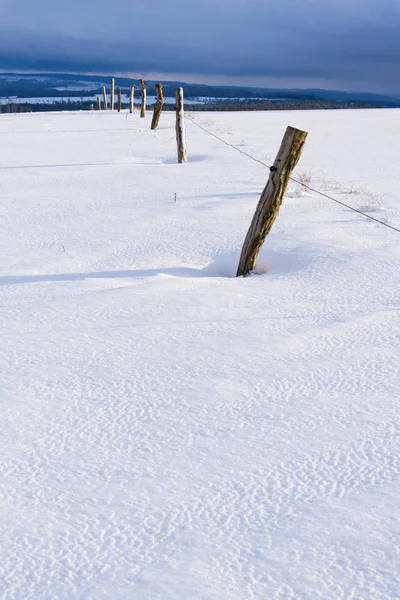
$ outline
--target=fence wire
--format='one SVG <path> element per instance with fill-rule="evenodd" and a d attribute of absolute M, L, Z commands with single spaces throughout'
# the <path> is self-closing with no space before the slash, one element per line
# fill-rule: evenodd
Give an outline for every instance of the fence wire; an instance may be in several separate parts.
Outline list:
<path fill-rule="evenodd" d="M 296 179 L 290 176 L 289 178 L 292 182 L 296 183 L 310 191 L 317 194 L 338 204 L 373 221 L 388 228 L 400 233 L 400 229 L 397 228 L 368 214 L 345 203 L 321 191 L 311 187 L 307 184 Z M 210 131 L 185 114 L 184 117 L 197 127 L 218 140 L 225 145 L 232 148 L 241 154 L 260 164 L 271 171 L 275 170 L 275 168 L 254 157 L 236 146 L 227 142 L 213 132 Z"/>

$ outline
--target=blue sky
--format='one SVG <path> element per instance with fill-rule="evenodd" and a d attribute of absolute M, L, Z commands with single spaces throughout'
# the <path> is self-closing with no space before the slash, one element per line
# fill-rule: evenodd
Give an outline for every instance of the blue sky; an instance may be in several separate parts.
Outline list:
<path fill-rule="evenodd" d="M 188 0 L 119 0 L 114 3 L 108 0 L 1 0 L 0 49 L 0 70 L 23 70 L 155 75 L 200 82 L 249 84 L 279 87 L 319 87 L 400 93 L 400 0 L 338 0 L 327 2 L 323 0 L 207 0 L 192 2 Z"/>

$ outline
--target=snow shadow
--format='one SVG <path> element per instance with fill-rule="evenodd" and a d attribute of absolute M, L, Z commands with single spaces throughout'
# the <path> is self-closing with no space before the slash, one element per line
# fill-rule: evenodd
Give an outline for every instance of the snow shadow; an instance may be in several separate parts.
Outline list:
<path fill-rule="evenodd" d="M 214 260 L 203 268 L 185 267 L 177 267 L 154 269 L 142 269 L 118 271 L 112 271 L 77 273 L 55 274 L 19 275 L 0 276 L 0 286 L 14 285 L 31 283 L 46 282 L 81 281 L 91 279 L 102 279 L 143 278 L 163 275 L 181 278 L 215 277 L 220 278 L 235 278 L 239 261 L 240 251 L 235 251 L 220 255 Z M 268 249 L 262 249 L 256 264 L 254 274 L 258 275 L 269 274 L 291 274 L 304 268 L 310 263 L 310 258 L 306 259 L 294 251 L 290 252 L 280 252 Z"/>
<path fill-rule="evenodd" d="M 289 274 L 301 270 L 307 266 L 310 260 L 303 256 L 299 255 L 297 251 L 287 252 L 273 250 L 266 248 L 262 248 L 258 257 L 253 274 L 260 275 L 269 273 L 274 274 Z M 239 263 L 240 251 L 234 251 L 219 256 L 204 268 L 203 272 L 206 276 L 223 277 L 236 277 L 237 268 Z"/>
<path fill-rule="evenodd" d="M 207 155 L 189 155 L 188 158 L 188 163 L 195 162 L 201 162 L 211 160 L 213 158 Z M 162 160 L 163 164 L 178 164 L 177 160 L 176 156 L 172 158 L 168 158 L 163 161 Z"/>
<path fill-rule="evenodd" d="M 125 161 L 121 162 L 116 161 L 112 162 L 96 163 L 72 163 L 58 164 L 24 165 L 1 166 L 0 170 L 14 170 L 37 169 L 54 169 L 92 167 L 107 167 L 139 165 L 149 165 L 154 166 L 162 163 L 151 160 L 145 159 L 137 158 L 129 158 Z"/>
<path fill-rule="evenodd" d="M 92 272 L 80 273 L 54 274 L 32 275 L 10 276 L 0 276 L 0 286 L 23 284 L 29 283 L 44 282 L 81 281 L 89 279 L 109 279 L 136 278 L 153 277 L 159 275 L 167 275 L 185 278 L 202 276 L 202 269 L 183 267 L 176 268 L 152 269 L 117 271 Z"/>

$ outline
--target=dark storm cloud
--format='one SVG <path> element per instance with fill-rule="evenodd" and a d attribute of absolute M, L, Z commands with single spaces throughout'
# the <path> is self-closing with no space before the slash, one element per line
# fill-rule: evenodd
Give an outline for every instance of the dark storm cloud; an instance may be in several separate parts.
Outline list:
<path fill-rule="evenodd" d="M 53 0 L 3 0 L 0 48 L 0 68 L 64 71 L 185 73 L 189 75 L 220 75 L 258 77 L 278 77 L 284 79 L 307 79 L 342 80 L 351 88 L 354 82 L 365 82 L 365 86 L 378 91 L 400 91 L 399 77 L 400 59 L 400 2 L 396 0 L 355 0 L 351 2 L 340 0 L 329 4 L 321 0 L 283 0 L 279 2 L 267 0 L 209 0 L 191 3 L 186 0 L 120 1 L 113 3 L 108 0 L 73 0 L 63 3 Z"/>

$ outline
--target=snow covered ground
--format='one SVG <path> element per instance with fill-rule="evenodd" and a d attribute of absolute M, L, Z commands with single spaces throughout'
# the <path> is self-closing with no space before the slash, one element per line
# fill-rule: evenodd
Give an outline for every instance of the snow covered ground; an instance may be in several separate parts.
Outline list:
<path fill-rule="evenodd" d="M 400 235 L 292 184 L 258 262 L 258 275 L 234 279 L 240 249 L 268 171 L 187 123 L 189 164 L 177 166 L 173 114 L 163 114 L 158 132 L 149 132 L 151 113 L 144 119 L 124 113 L 0 114 L 2 149 L 0 163 L 0 398 L 1 402 L 0 597 L 5 600 L 114 600 L 391 599 L 400 598 L 400 445 L 399 375 Z M 296 173 L 315 186 L 399 228 L 400 222 L 400 111 L 346 111 L 194 114 L 194 120 L 267 163 L 273 161 L 287 124 L 308 130 L 309 137 Z"/>

